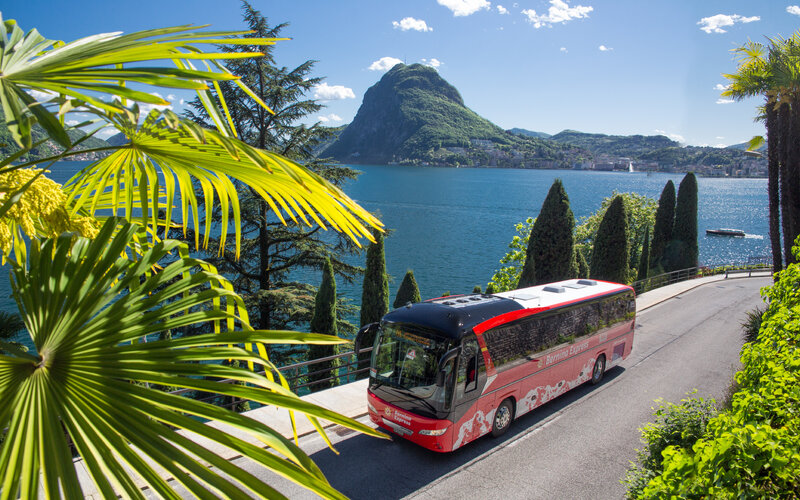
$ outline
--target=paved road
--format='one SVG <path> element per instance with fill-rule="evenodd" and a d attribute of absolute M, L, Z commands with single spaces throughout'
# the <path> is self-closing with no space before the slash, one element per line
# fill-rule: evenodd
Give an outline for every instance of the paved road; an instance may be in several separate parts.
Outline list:
<path fill-rule="evenodd" d="M 740 325 L 746 312 L 762 304 L 758 290 L 772 281 L 768 278 L 721 280 L 686 292 L 639 314 L 633 353 L 621 365 L 609 371 L 603 383 L 596 387 L 582 386 L 515 421 L 508 433 L 500 439 L 482 438 L 451 454 L 436 454 L 401 440 L 390 442 L 365 437 L 336 426 L 330 433 L 340 456 L 327 449 L 319 437 L 311 435 L 301 439 L 301 445 L 320 467 L 334 486 L 353 499 L 440 498 L 540 498 L 589 499 L 622 498 L 625 489 L 619 482 L 639 445 L 639 428 L 650 420 L 655 398 L 676 402 L 694 388 L 701 397 L 722 399 L 739 364 L 738 356 L 742 341 Z M 267 480 L 290 498 L 315 498 L 312 494 L 278 477 L 271 477 Z M 266 474 L 253 469 L 240 459 L 238 464 L 258 474 Z"/>

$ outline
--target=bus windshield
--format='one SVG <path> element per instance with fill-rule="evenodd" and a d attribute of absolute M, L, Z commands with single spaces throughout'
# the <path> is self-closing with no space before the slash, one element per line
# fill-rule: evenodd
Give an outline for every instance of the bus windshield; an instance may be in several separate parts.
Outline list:
<path fill-rule="evenodd" d="M 452 385 L 452 376 L 445 376 L 445 387 L 437 387 L 436 382 L 439 360 L 452 346 L 452 341 L 436 336 L 430 332 L 408 324 L 387 323 L 381 326 L 373 354 L 373 376 L 378 385 L 388 385 L 418 399 L 425 399 L 440 409 L 444 404 Z M 444 367 L 446 373 L 452 373 L 452 362 Z"/>

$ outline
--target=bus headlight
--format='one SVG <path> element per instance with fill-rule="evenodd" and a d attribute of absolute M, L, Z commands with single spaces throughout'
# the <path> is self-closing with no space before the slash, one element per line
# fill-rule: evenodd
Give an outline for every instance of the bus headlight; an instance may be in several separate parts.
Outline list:
<path fill-rule="evenodd" d="M 440 429 L 434 429 L 430 430 L 424 429 L 417 432 L 421 435 L 435 436 L 439 436 L 443 434 L 447 431 L 447 428 L 444 428 Z"/>
<path fill-rule="evenodd" d="M 371 412 L 376 413 L 378 412 L 371 402 L 368 401 L 368 408 Z"/>

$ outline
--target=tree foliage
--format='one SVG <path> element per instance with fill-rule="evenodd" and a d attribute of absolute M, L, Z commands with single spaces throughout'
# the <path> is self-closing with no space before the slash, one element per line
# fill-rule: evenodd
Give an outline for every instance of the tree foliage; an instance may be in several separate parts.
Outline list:
<path fill-rule="evenodd" d="M 521 288 L 568 279 L 575 276 L 575 262 L 573 253 L 575 220 L 569 205 L 569 200 L 560 179 L 556 179 L 551 186 L 531 230 L 522 271 L 516 288 Z"/>
<path fill-rule="evenodd" d="M 616 196 L 612 201 L 601 220 L 594 243 L 591 262 L 590 273 L 591 278 L 621 283 L 626 283 L 628 279 L 629 259 L 628 249 L 629 243 L 628 218 L 625 209 L 624 197 Z"/>
<path fill-rule="evenodd" d="M 311 228 L 292 222 L 286 224 L 277 210 L 246 185 L 239 183 L 236 187 L 241 203 L 240 226 L 234 229 L 243 233 L 243 257 L 239 258 L 231 245 L 221 238 L 210 237 L 210 248 L 219 255 L 207 257 L 209 261 L 231 277 L 236 291 L 244 297 L 254 321 L 260 328 L 273 329 L 305 328 L 311 317 L 316 292 L 312 286 L 292 280 L 293 272 L 302 269 L 323 271 L 326 259 L 330 260 L 336 275 L 346 282 L 353 282 L 359 275 L 362 269 L 347 263 L 344 256 L 354 250 L 354 244 L 345 237 L 328 237 L 319 227 Z M 284 156 L 304 163 L 305 167 L 339 187 L 347 180 L 358 176 L 355 170 L 314 157 L 314 153 L 329 138 L 330 130 L 317 124 L 310 127 L 297 122 L 318 112 L 322 107 L 321 103 L 304 97 L 322 78 L 312 76 L 314 61 L 307 61 L 292 69 L 275 65 L 273 49 L 269 46 L 262 57 L 237 60 L 229 64 L 229 69 L 242 76 L 242 80 L 255 95 L 274 112 L 268 112 L 238 86 L 223 81 L 215 98 L 226 103 L 234 125 L 242 140 L 255 147 L 272 149 Z M 280 36 L 287 24 L 270 25 L 267 18 L 247 2 L 243 2 L 243 17 L 252 33 L 246 35 L 255 39 Z M 205 126 L 213 126 L 213 116 L 207 112 L 204 100 L 199 97 L 191 101 L 188 117 Z M 342 333 L 355 333 L 355 327 L 348 323 L 344 314 L 350 309 L 342 302 L 338 310 Z M 253 51 L 254 47 L 247 45 L 221 45 L 220 50 L 225 53 L 239 54 Z M 219 216 L 222 209 L 218 204 L 213 210 Z M 285 357 L 293 353 L 284 349 L 280 355 Z"/>
<path fill-rule="evenodd" d="M 648 276 L 648 272 L 650 268 L 650 232 L 648 227 L 645 233 L 645 238 L 643 242 L 642 247 L 641 255 L 638 268 L 637 281 L 646 279 Z"/>
<path fill-rule="evenodd" d="M 636 498 L 797 498 L 800 494 L 800 422 L 797 416 L 800 411 L 800 373 L 798 369 L 797 350 L 800 345 L 800 298 L 797 285 L 800 281 L 800 265 L 795 263 L 778 273 L 774 286 L 761 290 L 767 306 L 756 341 L 744 345 L 741 356 L 742 368 L 735 376 L 739 391 L 732 395 L 731 410 L 722 412 L 708 422 L 705 433 L 690 447 L 668 446 L 662 452 L 663 461 L 657 475 L 637 494 Z M 795 247 L 795 257 L 800 256 L 800 248 Z"/>
<path fill-rule="evenodd" d="M 658 207 L 656 211 L 650 254 L 650 266 L 656 270 L 655 275 L 659 270 L 663 270 L 663 261 L 664 252 L 668 243 L 672 240 L 672 232 L 674 223 L 675 201 L 675 185 L 670 179 L 666 184 L 661 193 L 658 203 Z"/>
<path fill-rule="evenodd" d="M 402 307 L 409 303 L 417 303 L 421 301 L 419 289 L 414 274 L 412 270 L 408 270 L 405 275 L 398 290 L 393 306 L 395 308 Z"/>
<path fill-rule="evenodd" d="M 224 207 L 214 224 L 224 234 L 230 224 L 239 227 L 239 201 L 233 183 L 245 183 L 285 218 L 330 225 L 355 240 L 380 223 L 331 184 L 287 158 L 250 146 L 234 137 L 223 106 L 217 109 L 206 89 L 222 81 L 238 80 L 220 61 L 257 56 L 253 53 L 220 54 L 201 49 L 222 39 L 228 44 L 244 43 L 235 32 L 190 31 L 186 26 L 123 34 L 103 34 L 68 43 L 48 41 L 35 30 L 24 33 L 14 20 L 0 22 L 0 85 L 5 123 L 20 151 L 0 160 L 0 232 L 12 242 L 6 253 L 12 269 L 12 289 L 33 347 L 30 352 L 0 340 L 0 428 L 6 433 L 0 449 L 0 494 L 3 498 L 84 497 L 68 443 L 73 442 L 99 497 L 141 497 L 143 483 L 156 495 L 175 499 L 177 485 L 199 497 L 279 496 L 271 486 L 222 457 L 208 442 L 244 456 L 324 497 L 341 497 L 305 453 L 266 424 L 218 407 L 154 389 L 169 386 L 236 397 L 304 413 L 321 432 L 319 417 L 376 436 L 374 429 L 298 398 L 266 357 L 265 344 L 343 343 L 336 337 L 252 329 L 242 300 L 225 278 L 206 262 L 189 256 L 187 245 L 160 237 L 169 227 L 212 227 L 211 208 L 215 202 Z M 64 125 L 73 109 L 92 114 L 97 125 L 113 127 L 130 141 L 102 149 L 112 154 L 86 167 L 61 188 L 46 183 L 48 162 L 76 156 L 75 148 L 90 136 L 72 137 Z M 166 105 L 159 96 L 137 89 L 144 85 L 198 90 L 205 99 L 217 130 L 206 130 L 166 110 L 140 116 L 138 103 Z M 45 169 L 32 172 L 19 160 L 42 144 L 31 132 L 37 123 L 63 149 L 42 163 Z M 90 241 L 72 231 L 53 236 L 59 226 L 83 217 L 94 232 Z M 171 331 L 189 327 L 204 329 L 200 335 L 175 339 Z M 207 420 L 249 435 L 246 440 L 202 421 Z M 31 91 L 50 92 L 52 97 L 41 103 L 31 98 Z M 276 41 L 252 37 L 245 43 L 261 47 Z M 181 429 L 205 438 L 196 442 L 174 430 Z M 24 198 L 42 196 L 46 211 Z M 249 369 L 221 363 L 225 360 L 246 362 Z M 252 372 L 257 365 L 266 369 L 266 377 Z M 13 186 L 7 180 L 25 172 Z M 248 385 L 225 383 L 228 378 Z M 168 484 L 163 472 L 176 479 Z M 172 217 L 177 204 L 181 217 Z M 267 449 L 251 443 L 261 440 Z"/>
<path fill-rule="evenodd" d="M 679 185 L 675 213 L 675 217 L 672 234 L 672 239 L 665 250 L 665 271 L 671 271 L 690 268 L 697 266 L 699 254 L 698 239 L 698 202 L 697 183 L 695 175 L 691 172 L 686 175 Z"/>
<path fill-rule="evenodd" d="M 337 300 L 336 283 L 332 264 L 329 259 L 326 259 L 323 269 L 322 281 L 316 295 L 313 313 L 310 323 L 310 332 L 335 336 L 338 335 L 336 306 Z M 332 361 L 319 363 L 311 366 L 310 371 L 315 372 L 321 372 L 309 375 L 309 382 L 330 378 L 336 374 L 332 371 L 337 364 Z M 309 350 L 309 359 L 317 359 L 332 356 L 336 353 L 336 347 L 332 345 L 310 345 Z M 326 383 L 315 384 L 314 389 L 322 387 L 335 385 L 335 381 L 331 380 Z"/>
<path fill-rule="evenodd" d="M 388 277 L 386 270 L 383 234 L 376 230 L 373 234 L 375 241 L 368 246 L 366 253 L 366 262 L 362 292 L 361 311 L 361 326 L 380 321 L 389 310 L 389 294 Z"/>
<path fill-rule="evenodd" d="M 627 281 L 632 281 L 636 275 L 641 252 L 641 243 L 648 228 L 653 226 L 656 209 L 656 201 L 649 197 L 634 192 L 622 193 L 614 192 L 612 196 L 604 198 L 599 209 L 588 217 L 581 220 L 580 224 L 576 227 L 575 238 L 577 249 L 583 253 L 587 261 L 591 260 L 592 251 L 600 224 L 609 206 L 616 197 L 622 197 L 628 224 L 628 249 L 630 273 Z"/>

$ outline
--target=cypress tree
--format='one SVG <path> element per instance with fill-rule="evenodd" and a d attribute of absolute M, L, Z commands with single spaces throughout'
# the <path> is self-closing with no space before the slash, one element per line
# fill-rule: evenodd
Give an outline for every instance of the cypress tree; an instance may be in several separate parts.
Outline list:
<path fill-rule="evenodd" d="M 521 288 L 571 278 L 574 273 L 574 230 L 575 220 L 569 204 L 569 200 L 560 179 L 555 179 L 551 187 L 533 226 L 528 244 L 525 263 L 517 287 Z"/>
<path fill-rule="evenodd" d="M 492 283 L 488 283 L 487 286 L 485 294 L 490 295 L 488 294 L 493 294 L 495 293 L 493 284 Z"/>
<path fill-rule="evenodd" d="M 694 173 L 688 172 L 680 184 L 678 191 L 673 230 L 673 241 L 674 251 L 670 252 L 669 271 L 690 268 L 697 266 L 699 254 L 698 243 L 698 226 L 697 213 L 698 205 L 697 182 Z"/>
<path fill-rule="evenodd" d="M 593 279 L 597 279 L 621 283 L 625 283 L 627 279 L 629 258 L 628 251 L 628 224 L 623 199 L 620 195 L 613 199 L 598 228 L 592 256 L 590 274 Z"/>
<path fill-rule="evenodd" d="M 582 252 L 576 249 L 575 252 L 575 258 L 577 269 L 577 278 L 588 278 L 590 273 L 589 266 Z"/>
<path fill-rule="evenodd" d="M 375 242 L 370 244 L 367 249 L 362 292 L 360 319 L 361 326 L 380 321 L 389 309 L 389 294 L 388 277 L 386 273 L 383 233 L 373 228 L 373 235 Z M 360 353 L 357 368 L 361 368 L 369 363 L 370 353 Z M 365 347 L 372 346 L 375 339 L 373 335 L 364 337 L 362 344 Z M 365 378 L 367 374 L 360 374 L 358 378 Z"/>
<path fill-rule="evenodd" d="M 657 273 L 663 270 L 663 258 L 666 247 L 672 238 L 672 232 L 674 223 L 675 203 L 675 187 L 673 181 L 669 180 L 663 189 L 660 197 L 656 213 L 651 245 L 650 246 L 650 264 L 653 269 L 658 269 Z"/>
<path fill-rule="evenodd" d="M 647 278 L 650 262 L 650 231 L 649 226 L 646 229 L 644 242 L 642 247 L 641 256 L 638 269 L 637 280 L 642 280 Z"/>
<path fill-rule="evenodd" d="M 336 305 L 337 301 L 336 286 L 333 267 L 329 259 L 326 259 L 323 266 L 323 274 L 321 284 L 316 295 L 313 314 L 310 324 L 311 332 L 336 336 L 338 334 L 337 323 Z M 310 366 L 310 371 L 319 371 L 321 372 L 309 375 L 309 381 L 321 380 L 335 375 L 335 362 L 328 361 Z M 313 345 L 309 346 L 309 360 L 322 358 L 335 355 L 336 350 L 335 345 Z M 314 384 L 315 388 L 331 387 L 336 382 L 332 380 L 324 383 Z"/>
<path fill-rule="evenodd" d="M 417 303 L 421 301 L 419 289 L 412 270 L 408 270 L 403 279 L 397 293 L 393 306 L 395 308 L 399 308 L 404 306 L 408 303 Z"/>
<path fill-rule="evenodd" d="M 373 228 L 374 243 L 370 243 L 367 249 L 362 294 L 360 321 L 362 326 L 375 322 L 379 322 L 389 309 L 389 292 L 388 279 L 386 271 L 383 233 Z"/>
<path fill-rule="evenodd" d="M 482 294 L 482 289 L 480 285 L 475 285 L 475 286 L 473 289 L 473 293 L 480 294 Z"/>

